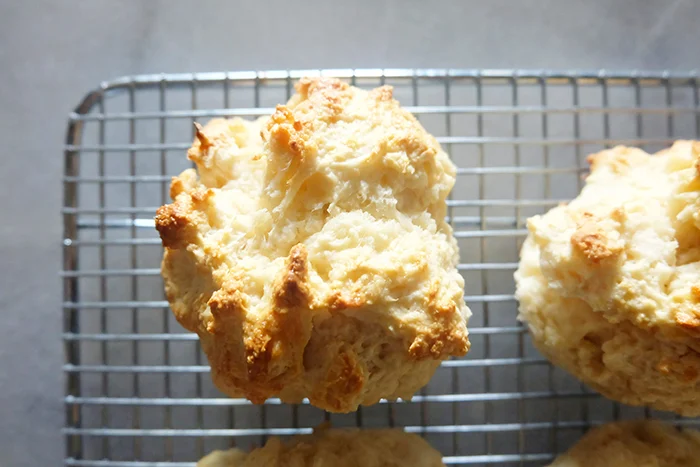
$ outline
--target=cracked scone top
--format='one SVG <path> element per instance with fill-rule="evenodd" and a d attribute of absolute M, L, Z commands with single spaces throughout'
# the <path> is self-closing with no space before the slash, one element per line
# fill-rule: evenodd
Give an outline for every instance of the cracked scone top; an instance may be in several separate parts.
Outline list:
<path fill-rule="evenodd" d="M 197 467 L 323 467 L 390 467 L 444 467 L 440 453 L 433 448 L 420 436 L 397 429 L 331 429 L 323 426 L 315 429 L 313 434 L 298 436 L 287 442 L 283 442 L 277 437 L 270 438 L 265 445 L 248 453 L 236 448 L 225 451 L 215 451 L 206 456 L 197 463 Z"/>
<path fill-rule="evenodd" d="M 609 423 L 592 429 L 567 452 L 558 457 L 549 467 L 700 467 L 700 432 L 689 429 L 681 429 L 653 420 L 638 420 Z"/>
<path fill-rule="evenodd" d="M 456 269 L 458 250 L 450 228 L 445 222 L 446 198 L 455 181 L 455 168 L 434 138 L 393 99 L 390 86 L 366 92 L 334 79 L 302 79 L 288 105 L 279 105 L 271 117 L 254 122 L 217 119 L 198 129 L 198 136 L 187 156 L 198 165 L 173 179 L 171 193 L 174 202 L 159 209 L 155 222 L 165 248 L 162 270 L 167 297 L 180 324 L 197 333 L 210 362 L 214 383 L 229 396 L 243 396 L 257 403 L 276 395 L 286 402 L 297 402 L 306 397 L 315 405 L 329 411 L 346 412 L 384 399 L 408 398 L 429 380 L 442 359 L 467 353 L 469 345 L 466 326 L 469 311 L 463 300 L 463 279 Z"/>
<path fill-rule="evenodd" d="M 645 405 L 689 416 L 700 415 L 700 142 L 678 141 L 670 148 L 652 156 L 634 148 L 618 147 L 590 156 L 591 172 L 581 193 L 575 200 L 527 221 L 529 233 L 521 252 L 521 262 L 516 275 L 516 297 L 520 303 L 520 317 L 527 321 L 535 344 L 548 358 L 609 398 L 633 405 Z"/>

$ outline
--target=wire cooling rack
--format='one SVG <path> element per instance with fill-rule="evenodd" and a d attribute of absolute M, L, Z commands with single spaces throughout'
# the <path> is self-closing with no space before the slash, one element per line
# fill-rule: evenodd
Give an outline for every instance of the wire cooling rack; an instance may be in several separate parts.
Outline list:
<path fill-rule="evenodd" d="M 649 416 L 672 419 L 668 414 L 622 406 L 605 400 L 546 362 L 535 350 L 517 319 L 513 277 L 526 219 L 576 195 L 582 184 L 587 154 L 615 144 L 634 144 L 654 152 L 676 139 L 700 137 L 699 91 L 697 74 L 515 71 L 375 70 L 300 71 L 133 76 L 103 83 L 70 114 L 65 158 L 63 302 L 66 388 L 66 465 L 118 467 L 191 466 L 208 451 L 234 446 L 249 448 L 264 443 L 267 436 L 307 433 L 312 427 L 328 419 L 334 426 L 399 427 L 421 434 L 444 455 L 447 465 L 541 465 L 575 441 L 590 425 L 613 419 Z M 331 415 L 306 404 L 291 406 L 274 399 L 261 406 L 223 396 L 212 385 L 196 336 L 186 332 L 175 322 L 164 299 L 159 271 L 162 249 L 152 221 L 157 207 L 167 202 L 170 177 L 189 166 L 184 154 L 193 138 L 193 122 L 221 116 L 253 117 L 266 114 L 290 96 L 296 78 L 320 74 L 337 76 L 364 88 L 393 84 L 396 96 L 440 141 L 458 167 L 457 183 L 448 203 L 448 214 L 461 250 L 459 269 L 466 279 L 466 299 L 474 314 L 469 323 L 472 348 L 467 358 L 445 361 L 427 387 L 410 402 L 382 403 L 345 415 Z M 697 420 L 674 420 L 678 423 L 697 424 Z"/>

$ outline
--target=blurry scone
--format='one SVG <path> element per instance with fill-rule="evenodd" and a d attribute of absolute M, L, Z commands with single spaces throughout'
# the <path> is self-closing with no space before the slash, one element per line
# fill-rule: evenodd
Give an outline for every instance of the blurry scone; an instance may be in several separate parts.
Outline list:
<path fill-rule="evenodd" d="M 440 454 L 418 435 L 406 433 L 398 429 L 335 429 L 319 428 L 311 435 L 299 436 L 286 443 L 275 437 L 270 438 L 264 446 L 249 453 L 236 449 L 225 451 L 215 451 L 198 461 L 197 467 L 322 467 L 444 467 Z"/>
<path fill-rule="evenodd" d="M 634 405 L 645 405 L 689 416 L 700 414 L 700 142 L 678 141 L 669 149 L 652 156 L 639 149 L 619 147 L 590 156 L 591 172 L 581 193 L 575 200 L 527 221 L 529 234 L 522 249 L 520 266 L 516 274 L 516 296 L 520 303 L 520 318 L 527 321 L 535 345 L 551 360 L 611 399 Z"/>
<path fill-rule="evenodd" d="M 688 429 L 682 430 L 657 421 L 641 420 L 611 423 L 592 429 L 573 447 L 566 453 L 557 458 L 549 467 L 700 467 L 700 432 Z"/>
<path fill-rule="evenodd" d="M 442 360 L 468 351 L 466 321 L 470 313 L 463 300 L 463 279 L 456 269 L 458 250 L 450 228 L 445 222 L 446 198 L 455 181 L 455 168 L 432 136 L 393 99 L 390 86 L 366 92 L 334 79 L 301 79 L 295 96 L 265 121 L 215 120 L 202 129 L 188 155 L 198 166 L 173 179 L 171 190 L 172 204 L 159 208 L 155 222 L 165 248 L 162 270 L 167 297 L 176 317 L 184 327 L 197 333 L 210 361 L 214 383 L 229 396 L 244 396 L 256 403 L 277 395 L 285 402 L 297 402 L 306 397 L 317 407 L 343 413 L 384 399 L 408 398 L 428 381 Z"/>

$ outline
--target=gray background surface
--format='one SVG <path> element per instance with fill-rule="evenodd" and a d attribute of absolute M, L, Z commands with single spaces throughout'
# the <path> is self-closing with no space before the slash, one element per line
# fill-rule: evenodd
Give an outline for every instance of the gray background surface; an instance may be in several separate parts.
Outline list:
<path fill-rule="evenodd" d="M 3 267 L 0 287 L 0 466 L 30 466 L 59 465 L 64 451 L 60 431 L 64 415 L 62 402 L 61 285 L 58 275 L 60 267 L 62 145 L 68 112 L 77 104 L 85 92 L 107 79 L 122 75 L 142 73 L 329 67 L 403 67 L 608 69 L 694 69 L 700 62 L 699 2 L 690 1 L 490 1 L 357 1 L 334 5 L 326 1 L 213 2 L 27 1 L 4 0 L 0 4 L 0 194 L 0 261 Z"/>

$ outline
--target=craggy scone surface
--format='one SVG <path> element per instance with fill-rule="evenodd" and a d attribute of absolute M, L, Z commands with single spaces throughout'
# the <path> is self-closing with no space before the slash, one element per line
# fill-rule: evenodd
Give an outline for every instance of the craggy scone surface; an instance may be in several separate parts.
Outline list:
<path fill-rule="evenodd" d="M 180 324 L 198 334 L 210 361 L 215 384 L 230 396 L 244 396 L 257 403 L 275 395 L 290 403 L 308 397 L 312 404 L 330 411 L 350 411 L 383 398 L 407 398 L 427 383 L 441 360 L 453 355 L 464 355 L 468 349 L 466 321 L 470 313 L 463 300 L 463 279 L 456 269 L 458 250 L 450 228 L 445 222 L 445 200 L 455 181 L 455 168 L 433 137 L 393 99 L 390 86 L 367 92 L 333 79 L 302 79 L 289 103 L 278 107 L 271 117 L 254 122 L 217 119 L 203 127 L 187 156 L 198 165 L 175 178 L 170 189 L 174 202 L 159 209 L 155 222 L 166 250 L 162 267 L 167 297 Z"/>
<path fill-rule="evenodd" d="M 206 456 L 197 463 L 197 467 L 351 467 L 444 467 L 440 454 L 418 435 L 406 433 L 399 429 L 330 429 L 322 427 L 314 430 L 312 435 L 299 436 L 286 443 L 275 437 L 270 438 L 264 446 L 247 453 L 241 450 L 215 451 Z"/>
<path fill-rule="evenodd" d="M 700 432 L 688 429 L 680 429 L 657 421 L 641 420 L 611 423 L 592 429 L 575 445 L 566 453 L 557 458 L 549 467 L 700 467 Z"/>
<path fill-rule="evenodd" d="M 634 148 L 618 147 L 590 156 L 591 173 L 582 192 L 575 200 L 528 221 L 529 235 L 522 249 L 520 267 L 516 273 L 517 297 L 520 303 L 520 317 L 527 321 L 535 344 L 547 357 L 608 397 L 628 404 L 645 405 L 690 416 L 700 413 L 700 142 L 681 141 L 654 156 Z"/>

